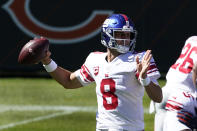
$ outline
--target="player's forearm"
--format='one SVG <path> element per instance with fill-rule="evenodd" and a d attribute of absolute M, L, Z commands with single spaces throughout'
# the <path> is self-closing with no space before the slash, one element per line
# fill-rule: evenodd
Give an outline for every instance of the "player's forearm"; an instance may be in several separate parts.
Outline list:
<path fill-rule="evenodd" d="M 43 64 L 47 72 L 49 72 L 49 73 L 53 79 L 54 79 L 64 87 L 64 88 L 71 89 L 82 87 L 82 86 L 75 76 L 75 74 L 69 71 L 58 66 L 57 65 L 50 57 L 51 54 L 48 50 L 47 55 L 41 62 L 43 63 Z"/>
<path fill-rule="evenodd" d="M 54 79 L 59 83 L 65 88 L 70 89 L 78 88 L 82 86 L 75 76 L 74 75 L 73 73 L 60 67 L 56 67 L 58 68 L 54 71 L 49 73 L 52 77 Z"/>
<path fill-rule="evenodd" d="M 160 103 L 161 102 L 163 98 L 162 91 L 159 85 L 154 84 L 156 83 L 150 82 L 150 84 L 146 86 L 145 85 L 145 89 L 149 97 L 155 102 Z"/>

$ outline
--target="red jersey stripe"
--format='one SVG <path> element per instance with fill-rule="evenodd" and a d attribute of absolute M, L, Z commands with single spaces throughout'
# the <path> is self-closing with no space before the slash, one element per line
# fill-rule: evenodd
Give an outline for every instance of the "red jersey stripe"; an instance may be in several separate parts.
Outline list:
<path fill-rule="evenodd" d="M 167 100 L 170 102 L 172 102 L 182 106 L 183 104 L 180 103 L 172 100 Z"/>
<path fill-rule="evenodd" d="M 167 110 L 181 110 L 182 108 L 183 107 L 176 106 L 169 103 L 167 103 L 166 106 Z"/>
<path fill-rule="evenodd" d="M 82 65 L 82 75 L 83 73 L 86 79 L 87 80 L 91 82 L 95 80 L 89 75 L 90 73 L 88 69 L 85 65 Z"/>

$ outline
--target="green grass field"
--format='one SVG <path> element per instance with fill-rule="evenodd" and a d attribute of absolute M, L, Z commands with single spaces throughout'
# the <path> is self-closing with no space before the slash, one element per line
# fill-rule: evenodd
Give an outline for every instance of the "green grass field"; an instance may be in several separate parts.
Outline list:
<path fill-rule="evenodd" d="M 95 126 L 96 122 L 95 118 L 97 106 L 94 84 L 90 86 L 81 88 L 79 89 L 67 90 L 60 86 L 57 82 L 52 79 L 36 78 L 1 78 L 0 81 L 0 131 L 63 131 L 95 131 Z M 147 112 L 149 105 L 150 100 L 145 93 L 143 105 L 144 103 L 145 112 L 144 116 L 145 122 L 145 131 L 153 131 L 154 114 L 148 114 Z M 159 80 L 160 85 L 163 86 L 166 82 L 163 80 Z"/>

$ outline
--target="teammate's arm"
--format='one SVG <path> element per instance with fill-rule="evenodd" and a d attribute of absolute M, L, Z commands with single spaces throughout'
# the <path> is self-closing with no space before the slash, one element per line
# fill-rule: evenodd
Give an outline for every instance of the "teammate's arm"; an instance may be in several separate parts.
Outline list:
<path fill-rule="evenodd" d="M 139 79 L 140 83 L 144 86 L 147 93 L 150 98 L 155 102 L 161 102 L 163 98 L 162 91 L 159 85 L 158 85 L 153 82 L 149 80 L 151 79 L 147 77 L 147 72 L 150 65 L 150 61 L 152 57 L 151 50 L 147 50 L 141 62 L 139 62 L 139 57 L 136 58 L 137 66 L 137 71 L 139 74 Z"/>
<path fill-rule="evenodd" d="M 54 79 L 64 87 L 64 88 L 71 89 L 82 87 L 82 85 L 77 78 L 76 79 L 75 73 L 73 73 L 69 71 L 58 66 L 53 72 L 49 72 L 49 73 L 53 79 Z M 41 62 L 45 65 L 48 65 L 51 61 L 52 59 L 50 58 L 51 52 L 49 51 L 48 50 L 47 55 Z"/>

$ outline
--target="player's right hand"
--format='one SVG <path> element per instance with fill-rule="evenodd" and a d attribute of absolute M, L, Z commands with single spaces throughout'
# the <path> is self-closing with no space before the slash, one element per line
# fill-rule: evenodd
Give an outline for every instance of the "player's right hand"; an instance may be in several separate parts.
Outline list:
<path fill-rule="evenodd" d="M 48 50 L 46 53 L 46 57 L 44 57 L 41 61 L 44 65 L 48 65 L 51 61 L 51 57 L 49 56 L 51 56 L 51 52 Z"/>

